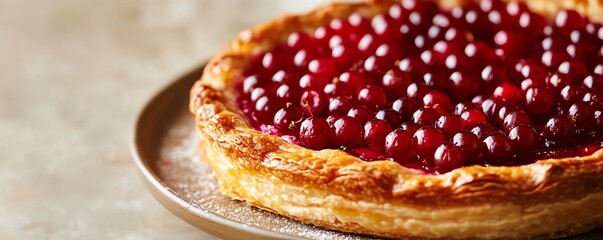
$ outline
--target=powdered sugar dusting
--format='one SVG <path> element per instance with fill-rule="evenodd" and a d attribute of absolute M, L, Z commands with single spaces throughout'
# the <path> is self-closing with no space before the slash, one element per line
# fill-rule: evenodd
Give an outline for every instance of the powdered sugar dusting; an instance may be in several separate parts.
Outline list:
<path fill-rule="evenodd" d="M 339 232 L 325 229 L 311 225 L 301 223 L 297 221 L 250 206 L 240 201 L 232 200 L 218 192 L 218 184 L 209 167 L 198 157 L 197 147 L 198 141 L 195 135 L 193 119 L 184 111 L 178 112 L 171 120 L 166 122 L 165 127 L 157 136 L 161 136 L 158 142 L 158 154 L 155 164 L 155 171 L 165 184 L 194 207 L 202 211 L 222 217 L 246 225 L 261 229 L 302 238 L 321 239 L 375 239 L 370 237 Z"/>

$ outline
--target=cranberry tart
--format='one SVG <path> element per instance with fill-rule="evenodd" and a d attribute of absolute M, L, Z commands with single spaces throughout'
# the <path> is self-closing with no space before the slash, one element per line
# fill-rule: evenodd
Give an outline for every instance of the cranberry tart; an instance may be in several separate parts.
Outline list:
<path fill-rule="evenodd" d="M 483 239 L 547 238 L 570 235 L 603 226 L 603 127 L 603 0 L 575 0 L 510 2 L 494 0 L 472 1 L 383 1 L 332 4 L 303 15 L 288 15 L 243 32 L 210 61 L 201 78 L 191 90 L 190 110 L 195 117 L 202 158 L 207 160 L 219 182 L 221 192 L 254 206 L 308 223 L 347 232 L 389 237 Z"/>

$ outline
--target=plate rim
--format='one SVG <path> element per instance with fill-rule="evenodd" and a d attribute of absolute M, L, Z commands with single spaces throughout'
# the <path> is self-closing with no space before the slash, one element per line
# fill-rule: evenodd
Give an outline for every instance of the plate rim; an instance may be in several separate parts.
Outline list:
<path fill-rule="evenodd" d="M 231 220 L 204 210 L 198 206 L 187 201 L 163 182 L 152 168 L 148 159 L 144 159 L 141 155 L 139 151 L 141 143 L 140 137 L 144 120 L 144 116 L 148 114 L 152 109 L 155 103 L 170 93 L 171 89 L 195 76 L 198 78 L 207 64 L 207 61 L 195 68 L 187 72 L 174 80 L 168 82 L 161 87 L 144 102 L 135 115 L 134 121 L 131 125 L 129 137 L 129 144 L 130 152 L 137 167 L 139 175 L 143 180 L 147 189 L 155 199 L 165 208 L 182 220 L 211 235 L 221 237 L 217 233 L 190 222 L 194 220 L 186 216 L 186 212 L 200 219 L 232 229 L 258 237 L 274 239 L 302 239 L 300 237 L 259 228 Z M 169 205 L 169 203 L 173 203 L 178 206 Z"/>

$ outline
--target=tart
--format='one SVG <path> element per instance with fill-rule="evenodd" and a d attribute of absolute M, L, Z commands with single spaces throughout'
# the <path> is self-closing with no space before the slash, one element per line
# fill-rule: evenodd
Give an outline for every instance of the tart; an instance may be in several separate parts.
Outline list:
<path fill-rule="evenodd" d="M 221 193 L 257 207 L 307 223 L 346 232 L 398 238 L 517 239 L 568 236 L 603 226 L 603 79 L 603 2 L 597 0 L 505 2 L 495 0 L 473 1 L 411 1 L 333 3 L 303 15 L 288 15 L 244 31 L 210 61 L 201 78 L 191 89 L 190 110 L 195 118 L 200 151 L 218 179 Z"/>

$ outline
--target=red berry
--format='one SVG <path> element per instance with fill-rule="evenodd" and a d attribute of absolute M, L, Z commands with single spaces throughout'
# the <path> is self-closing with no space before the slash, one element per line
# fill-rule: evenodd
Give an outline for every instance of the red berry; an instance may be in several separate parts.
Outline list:
<path fill-rule="evenodd" d="M 527 110 L 533 113 L 538 114 L 543 113 L 549 110 L 553 103 L 553 95 L 551 91 L 546 88 L 542 87 L 534 87 L 528 89 L 525 95 L 525 105 Z"/>
<path fill-rule="evenodd" d="M 460 132 L 454 135 L 451 140 L 454 145 L 462 148 L 465 154 L 465 159 L 467 163 L 472 164 L 477 164 L 479 160 L 483 155 L 484 147 L 482 140 L 475 135 L 469 132 L 463 131 L 465 132 Z"/>
<path fill-rule="evenodd" d="M 443 114 L 448 112 L 451 106 L 451 104 L 450 100 L 447 95 L 443 92 L 438 90 L 432 90 L 423 97 L 423 103 L 425 107 L 434 109 L 439 112 L 437 113 Z"/>
<path fill-rule="evenodd" d="M 363 141 L 363 128 L 354 118 L 347 116 L 343 116 L 337 120 L 333 125 L 334 138 L 336 145 L 347 147 L 353 147 L 357 146 L 362 145 Z"/>
<path fill-rule="evenodd" d="M 486 123 L 486 121 L 485 117 L 480 111 L 473 109 L 469 109 L 469 110 L 462 112 L 461 117 L 464 121 L 464 128 L 467 129 L 471 129 L 478 125 L 479 124 Z"/>
<path fill-rule="evenodd" d="M 440 114 L 435 110 L 431 108 L 422 108 L 413 113 L 412 120 L 414 123 L 419 124 L 425 126 L 433 126 L 434 124 L 440 116 Z"/>
<path fill-rule="evenodd" d="M 357 107 L 353 107 L 348 111 L 347 116 L 349 116 L 355 118 L 359 123 L 363 124 L 370 120 L 374 118 L 374 113 L 368 108 L 364 106 L 355 106 Z"/>
<path fill-rule="evenodd" d="M 358 101 L 362 104 L 372 109 L 378 109 L 380 105 L 381 106 L 386 104 L 386 96 L 384 91 L 381 87 L 373 86 L 369 86 L 371 87 L 366 87 L 360 90 L 358 94 Z"/>
<path fill-rule="evenodd" d="M 504 133 L 500 132 L 493 132 L 491 135 L 484 139 L 484 143 L 486 147 L 486 161 L 491 164 L 496 165 L 504 165 L 512 160 L 512 158 L 515 153 L 515 148 L 514 144 Z"/>
<path fill-rule="evenodd" d="M 386 121 L 379 119 L 374 119 L 367 122 L 364 126 L 364 138 L 365 142 L 369 145 L 381 146 L 382 147 L 384 146 L 385 138 L 392 130 L 390 126 Z"/>
<path fill-rule="evenodd" d="M 387 135 L 385 141 L 385 149 L 388 154 L 398 161 L 406 161 L 416 156 L 413 149 L 412 136 L 404 130 L 400 129 L 396 129 Z"/>
<path fill-rule="evenodd" d="M 445 142 L 444 135 L 437 129 L 428 125 L 417 130 L 413 136 L 413 142 L 416 153 L 421 157 L 428 160 L 433 160 L 434 154 L 438 146 Z"/>
<path fill-rule="evenodd" d="M 442 143 L 436 150 L 434 154 L 434 163 L 436 166 L 439 173 L 445 173 L 457 168 L 462 167 L 465 161 L 465 155 L 461 147 L 456 146 L 451 143 Z"/>
<path fill-rule="evenodd" d="M 318 117 L 310 117 L 305 120 L 301 123 L 299 136 L 302 143 L 304 143 L 306 147 L 317 150 L 325 148 L 329 142 L 330 129 L 325 119 Z"/>
<path fill-rule="evenodd" d="M 539 136 L 535 129 L 528 125 L 519 125 L 512 128 L 509 132 L 509 138 L 514 142 L 518 152 L 523 154 L 527 154 L 532 153 L 535 151 L 539 144 Z"/>
<path fill-rule="evenodd" d="M 448 139 L 449 139 L 454 135 L 459 132 L 463 130 L 464 125 L 464 121 L 460 116 L 452 114 L 447 114 L 440 116 L 438 120 L 436 121 L 435 126 L 443 133 L 447 140 Z"/>

